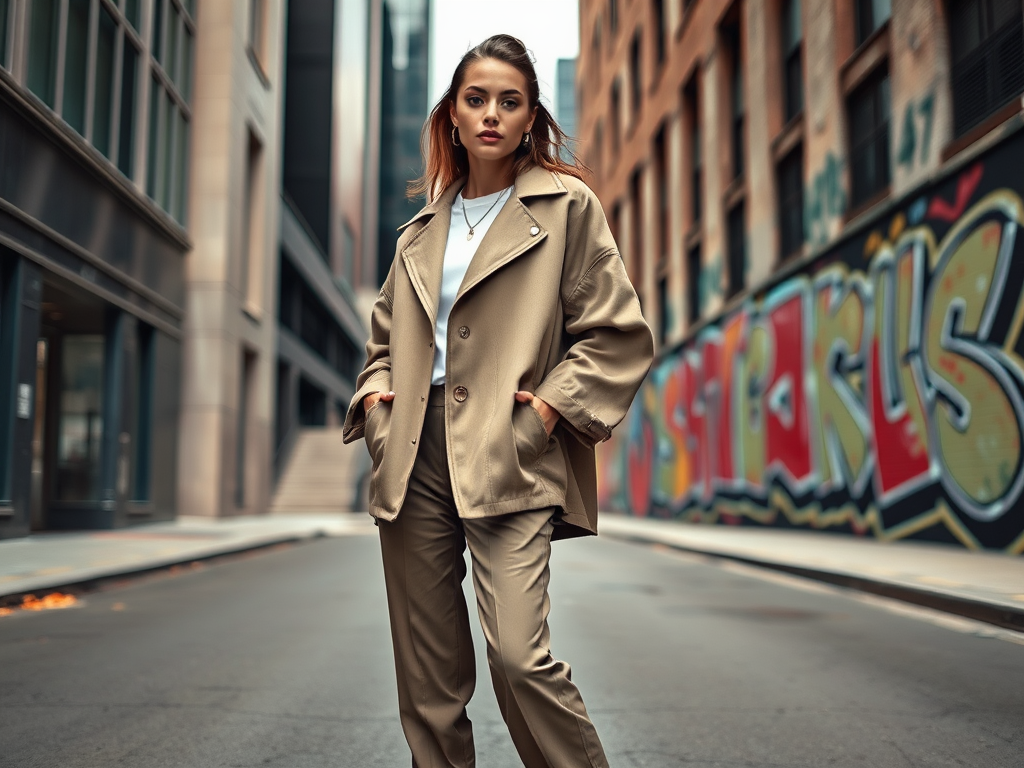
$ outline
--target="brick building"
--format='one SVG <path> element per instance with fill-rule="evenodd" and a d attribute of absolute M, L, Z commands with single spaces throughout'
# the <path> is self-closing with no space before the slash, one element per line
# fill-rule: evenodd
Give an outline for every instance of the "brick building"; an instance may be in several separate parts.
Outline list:
<path fill-rule="evenodd" d="M 965 150 L 996 140 L 1009 117 L 1020 114 L 1024 77 L 1020 0 L 983 0 L 581 0 L 580 15 L 578 135 L 593 178 L 652 326 L 663 344 L 680 341 L 699 318 L 713 315 L 735 296 L 762 283 L 781 266 L 819 251 L 923 182 L 936 177 Z"/>
<path fill-rule="evenodd" d="M 1024 554 L 1024 34 L 1021 0 L 584 0 L 581 4 L 578 132 L 600 196 L 661 347 L 659 356 L 614 441 L 600 453 L 601 503 L 607 508 L 701 522 L 809 527 L 894 539 L 911 537 Z"/>

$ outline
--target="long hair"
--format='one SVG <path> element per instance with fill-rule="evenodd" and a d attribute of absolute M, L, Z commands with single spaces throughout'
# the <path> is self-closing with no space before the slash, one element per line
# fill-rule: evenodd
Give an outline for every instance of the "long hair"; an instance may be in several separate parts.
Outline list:
<path fill-rule="evenodd" d="M 490 58 L 508 63 L 522 73 L 526 79 L 528 109 L 538 108 L 529 136 L 531 141 L 525 147 L 521 142 L 514 152 L 513 178 L 534 165 L 582 179 L 587 169 L 568 145 L 570 140 L 539 99 L 539 88 L 533 61 L 521 40 L 509 35 L 499 34 L 487 39 L 467 52 L 454 71 L 449 88 L 433 108 L 423 128 L 421 140 L 424 156 L 425 171 L 422 176 L 409 184 L 407 195 L 410 199 L 424 194 L 430 201 L 452 183 L 469 172 L 468 152 L 463 145 L 455 146 L 452 141 L 453 124 L 449 106 L 455 102 L 469 66 L 477 61 Z M 566 152 L 572 159 L 571 164 L 561 159 L 560 152 Z"/>

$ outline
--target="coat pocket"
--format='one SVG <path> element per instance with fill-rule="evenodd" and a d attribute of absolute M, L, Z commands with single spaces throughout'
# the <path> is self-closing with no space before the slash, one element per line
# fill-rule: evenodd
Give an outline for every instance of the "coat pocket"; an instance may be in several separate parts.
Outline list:
<path fill-rule="evenodd" d="M 520 466 L 526 468 L 532 468 L 544 452 L 550 439 L 545 427 L 543 419 L 535 408 L 528 403 L 519 403 L 513 413 L 513 429 L 517 453 L 520 460 Z"/>
<path fill-rule="evenodd" d="M 370 408 L 365 417 L 364 435 L 368 451 L 371 457 L 374 469 L 378 466 L 383 456 L 390 425 L 390 404 L 379 401 Z"/>

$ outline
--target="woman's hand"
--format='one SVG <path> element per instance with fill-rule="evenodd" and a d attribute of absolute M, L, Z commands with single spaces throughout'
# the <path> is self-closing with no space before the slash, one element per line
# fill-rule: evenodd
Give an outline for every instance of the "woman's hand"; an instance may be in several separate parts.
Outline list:
<path fill-rule="evenodd" d="M 547 434 L 550 436 L 561 417 L 556 410 L 543 400 L 527 391 L 517 391 L 514 398 L 521 403 L 528 403 L 536 410 L 543 420 Z"/>
<path fill-rule="evenodd" d="M 389 392 L 382 392 L 370 393 L 364 397 L 362 402 L 364 410 L 364 417 L 371 407 L 379 401 L 388 402 L 392 401 L 395 396 L 395 392 L 391 391 Z"/>

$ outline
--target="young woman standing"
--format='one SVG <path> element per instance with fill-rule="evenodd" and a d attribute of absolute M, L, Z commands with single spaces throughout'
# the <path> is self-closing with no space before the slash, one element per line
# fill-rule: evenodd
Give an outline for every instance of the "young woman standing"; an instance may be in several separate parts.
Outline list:
<path fill-rule="evenodd" d="M 465 709 L 476 683 L 468 612 L 462 590 L 467 542 L 494 690 L 516 748 L 526 768 L 603 768 L 609 764 L 567 664 L 551 656 L 547 621 L 550 542 L 554 539 L 596 533 L 596 484 L 594 448 L 624 416 L 652 361 L 653 340 L 596 196 L 581 180 L 580 168 L 558 159 L 566 138 L 542 104 L 531 58 L 519 39 L 498 34 L 470 50 L 456 67 L 449 90 L 433 109 L 426 127 L 426 173 L 414 190 L 432 201 L 404 226 L 390 271 L 373 310 L 366 362 L 344 426 L 346 443 L 364 436 L 372 459 L 370 510 L 379 526 L 398 680 L 401 721 L 416 768 L 469 768 L 475 764 L 472 728 Z"/>

